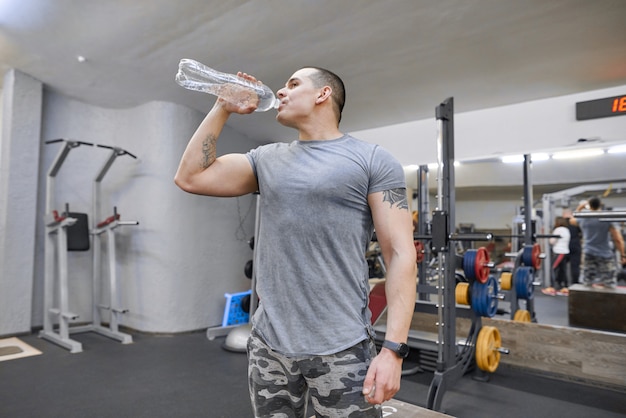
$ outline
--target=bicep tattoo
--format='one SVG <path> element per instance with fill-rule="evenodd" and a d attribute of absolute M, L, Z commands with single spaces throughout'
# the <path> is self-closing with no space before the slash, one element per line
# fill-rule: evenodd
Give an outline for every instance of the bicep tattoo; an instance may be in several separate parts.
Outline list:
<path fill-rule="evenodd" d="M 391 207 L 396 206 L 400 209 L 408 210 L 408 203 L 406 193 L 406 188 L 397 188 L 383 191 L 383 202 L 389 202 Z"/>
<path fill-rule="evenodd" d="M 203 169 L 207 168 L 215 161 L 216 157 L 216 148 L 217 138 L 214 134 L 209 134 L 202 143 L 202 158 L 200 164 Z"/>

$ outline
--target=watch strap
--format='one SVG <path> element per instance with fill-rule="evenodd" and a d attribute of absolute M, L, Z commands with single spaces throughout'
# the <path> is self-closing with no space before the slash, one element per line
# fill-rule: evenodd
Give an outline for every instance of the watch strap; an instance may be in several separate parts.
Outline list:
<path fill-rule="evenodd" d="M 408 356 L 408 346 L 404 343 L 397 343 L 392 341 L 386 340 L 384 340 L 382 346 L 384 348 L 386 348 L 392 351 L 398 355 L 398 357 L 405 358 Z"/>

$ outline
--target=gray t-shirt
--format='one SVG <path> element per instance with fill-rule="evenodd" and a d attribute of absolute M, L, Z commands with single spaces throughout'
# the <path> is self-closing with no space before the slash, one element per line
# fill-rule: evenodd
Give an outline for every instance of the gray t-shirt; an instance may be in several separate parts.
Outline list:
<path fill-rule="evenodd" d="M 605 222 L 601 221 L 597 218 L 583 218 L 578 220 L 578 223 L 583 233 L 583 253 L 603 258 L 609 258 L 616 257 L 609 243 L 610 237 L 609 228 L 615 225 L 610 222 Z"/>
<path fill-rule="evenodd" d="M 381 147 L 345 135 L 337 140 L 311 141 L 298 141 L 265 145 L 250 151 L 247 155 L 258 181 L 260 194 L 260 209 L 259 236 L 255 237 L 256 247 L 255 269 L 256 287 L 260 302 L 252 321 L 257 332 L 275 350 L 289 356 L 331 354 L 344 350 L 373 335 L 368 307 L 368 269 L 365 254 L 373 232 L 373 223 L 367 199 L 370 193 L 406 187 L 403 169 L 397 160 Z"/>

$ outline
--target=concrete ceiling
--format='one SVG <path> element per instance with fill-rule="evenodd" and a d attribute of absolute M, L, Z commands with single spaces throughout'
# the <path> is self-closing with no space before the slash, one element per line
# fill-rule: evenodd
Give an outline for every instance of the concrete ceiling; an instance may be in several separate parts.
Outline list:
<path fill-rule="evenodd" d="M 454 94 L 457 113 L 617 86 L 626 84 L 626 0 L 351 0 L 131 0 L 0 0 L 0 72 L 13 67 L 39 80 L 49 88 L 81 101 L 110 108 L 124 108 L 155 100 L 175 102 L 206 112 L 214 101 L 212 97 L 183 89 L 173 82 L 180 58 L 192 58 L 225 72 L 245 71 L 256 76 L 277 91 L 295 70 L 308 64 L 326 67 L 341 75 L 347 86 L 347 102 L 341 130 L 349 132 L 433 117 L 436 104 Z M 232 127 L 260 143 L 293 138 L 294 132 L 277 124 L 272 112 L 231 119 Z"/>

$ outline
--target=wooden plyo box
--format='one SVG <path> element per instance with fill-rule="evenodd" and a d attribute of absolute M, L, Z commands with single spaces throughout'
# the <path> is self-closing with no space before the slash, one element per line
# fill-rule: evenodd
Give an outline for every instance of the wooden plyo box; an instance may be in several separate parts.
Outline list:
<path fill-rule="evenodd" d="M 440 418 L 451 417 L 451 416 L 438 412 L 400 401 L 392 399 L 382 404 L 382 417 L 401 418 Z"/>
<path fill-rule="evenodd" d="M 609 331 L 626 332 L 626 289 L 618 287 L 614 289 L 610 289 L 591 287 L 578 284 L 570 287 L 570 292 L 568 300 L 569 322 L 570 326 L 576 326 Z"/>
<path fill-rule="evenodd" d="M 392 399 L 382 404 L 382 417 L 385 418 L 389 417 L 392 418 L 453 418 L 452 416 L 417 406 L 394 399 Z M 314 416 L 310 417 L 314 418 Z"/>

